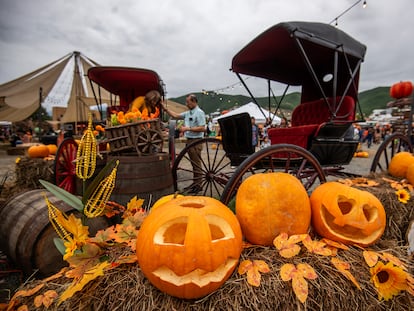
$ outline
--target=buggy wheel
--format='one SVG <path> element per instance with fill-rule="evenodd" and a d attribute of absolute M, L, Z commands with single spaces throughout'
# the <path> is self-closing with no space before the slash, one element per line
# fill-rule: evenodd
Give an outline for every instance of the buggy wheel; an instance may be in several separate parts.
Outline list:
<path fill-rule="evenodd" d="M 219 199 L 227 182 L 234 171 L 231 167 L 230 161 L 225 154 L 221 140 L 214 138 L 204 138 L 190 143 L 179 153 L 174 162 L 172 167 L 172 171 L 174 182 L 174 190 L 186 194 L 209 196 Z M 189 152 L 190 148 L 202 148 L 201 153 L 201 157 L 198 164 L 190 159 Z M 200 174 L 197 178 L 193 178 L 194 169 L 198 170 Z M 197 191 L 193 188 L 194 183 L 197 184 Z"/>
<path fill-rule="evenodd" d="M 75 163 L 78 146 L 74 139 L 70 138 L 65 138 L 62 142 L 57 150 L 54 164 L 55 184 L 61 188 L 73 194 L 75 193 L 76 189 L 76 165 Z"/>
<path fill-rule="evenodd" d="M 318 179 L 320 184 L 326 181 L 325 175 L 323 170 L 317 159 L 309 152 L 303 148 L 295 145 L 285 144 L 276 144 L 261 150 L 253 154 L 242 162 L 228 182 L 223 192 L 220 200 L 226 205 L 235 197 L 238 188 L 242 181 L 253 174 L 268 172 L 283 172 L 291 174 L 299 179 L 307 191 Z"/>
<path fill-rule="evenodd" d="M 391 159 L 396 153 L 404 151 L 413 152 L 413 148 L 409 138 L 407 136 L 397 133 L 390 136 L 381 144 L 376 153 L 371 166 L 370 172 L 375 173 L 387 172 Z"/>
<path fill-rule="evenodd" d="M 148 155 L 160 152 L 162 151 L 163 141 L 162 133 L 160 131 L 149 128 L 139 132 L 136 136 L 135 147 L 138 155 Z"/>

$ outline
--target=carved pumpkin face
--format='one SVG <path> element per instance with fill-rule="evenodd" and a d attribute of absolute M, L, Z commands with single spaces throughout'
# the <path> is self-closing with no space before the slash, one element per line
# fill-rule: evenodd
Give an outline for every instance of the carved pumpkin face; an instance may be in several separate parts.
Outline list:
<path fill-rule="evenodd" d="M 242 236 L 240 226 L 235 216 L 227 207 L 217 200 L 207 197 L 197 197 L 187 196 L 171 200 L 161 205 L 151 212 L 143 222 L 137 238 L 137 255 L 139 264 L 143 273 L 155 287 L 166 293 L 176 297 L 189 299 L 202 297 L 212 292 L 221 286 L 230 276 L 238 263 L 242 247 Z"/>
<path fill-rule="evenodd" d="M 358 244 L 363 246 L 367 246 L 372 244 L 381 237 L 385 229 L 386 223 L 386 216 L 384 208 L 379 200 L 373 194 L 335 182 L 328 182 L 315 189 L 310 198 L 312 210 L 312 224 L 317 233 L 324 237 L 348 244 Z"/>

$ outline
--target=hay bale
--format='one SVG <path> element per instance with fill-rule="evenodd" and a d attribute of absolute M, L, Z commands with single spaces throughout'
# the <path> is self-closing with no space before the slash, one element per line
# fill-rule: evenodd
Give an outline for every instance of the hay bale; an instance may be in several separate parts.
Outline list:
<path fill-rule="evenodd" d="M 325 257 L 305 252 L 291 259 L 281 258 L 274 247 L 252 247 L 243 251 L 241 259 L 262 259 L 270 265 L 271 273 L 263 274 L 260 286 L 256 288 L 247 283 L 245 277 L 234 272 L 231 278 L 219 289 L 208 296 L 198 300 L 185 300 L 175 298 L 161 292 L 152 286 L 145 278 L 136 264 L 124 265 L 109 271 L 103 276 L 89 283 L 82 291 L 77 293 L 59 306 L 53 305 L 47 310 L 172 310 L 293 310 L 347 310 L 351 309 L 360 310 L 408 310 L 414 308 L 414 298 L 404 291 L 389 301 L 378 301 L 376 290 L 370 281 L 369 269 L 362 256 L 362 250 L 354 247 L 347 251 L 339 251 L 338 257 L 351 264 L 351 271 L 361 285 L 362 290 L 359 290 L 330 264 L 330 257 Z M 303 262 L 310 264 L 317 272 L 319 278 L 309 281 L 309 295 L 305 305 L 299 302 L 293 292 L 290 282 L 282 281 L 279 274 L 280 267 L 287 262 L 297 264 Z M 398 256 L 413 272 L 413 264 L 406 256 L 406 248 L 397 246 L 393 241 L 382 240 L 373 249 L 379 251 L 384 250 Z M 68 286 L 71 280 L 64 277 L 47 283 L 42 292 L 53 289 L 60 293 Z M 28 305 L 30 310 L 34 308 L 33 301 L 34 297 L 22 298 L 22 302 Z M 41 281 L 33 281 L 24 288 L 34 288 Z"/>
<path fill-rule="evenodd" d="M 213 293 L 199 300 L 184 300 L 175 298 L 161 292 L 151 285 L 144 276 L 137 264 L 122 265 L 107 272 L 102 276 L 87 284 L 84 289 L 60 305 L 54 304 L 46 310 L 190 310 L 195 311 L 202 310 L 336 310 L 414 310 L 414 297 L 405 291 L 388 301 L 379 301 L 376 289 L 370 280 L 371 276 L 363 257 L 361 248 L 352 247 L 347 251 L 339 250 L 337 257 L 351 264 L 351 271 L 363 290 L 359 290 L 330 263 L 331 258 L 318 255 L 303 250 L 300 254 L 290 259 L 282 258 L 274 247 L 255 247 L 244 249 L 240 259 L 263 260 L 269 265 L 271 272 L 262 275 L 261 285 L 257 288 L 247 284 L 245 276 L 240 276 L 236 271 L 224 285 Z M 387 226 L 383 236 L 370 250 L 388 252 L 397 257 L 406 264 L 409 273 L 413 274 L 414 262 L 407 254 L 407 248 L 404 236 L 410 220 L 413 216 L 414 204 L 412 199 L 406 205 L 398 202 L 394 191 L 388 183 L 379 178 L 377 187 L 360 188 L 370 192 L 377 196 L 385 207 L 387 214 Z M 309 263 L 319 275 L 316 280 L 309 280 L 309 295 L 305 304 L 300 303 L 294 293 L 290 282 L 283 282 L 279 275 L 280 267 L 286 263 Z M 72 279 L 61 277 L 46 284 L 40 293 L 52 289 L 60 294 L 68 287 Z M 27 304 L 30 310 L 34 308 L 33 301 L 34 297 L 21 298 L 22 303 Z M 34 287 L 42 281 L 34 280 L 21 288 L 28 289 Z"/>
<path fill-rule="evenodd" d="M 23 189 L 37 189 L 42 187 L 39 182 L 39 178 L 48 181 L 53 182 L 54 170 L 54 161 L 50 160 L 39 159 L 26 157 L 21 157 L 19 162 L 16 163 L 15 174 L 15 187 Z"/>

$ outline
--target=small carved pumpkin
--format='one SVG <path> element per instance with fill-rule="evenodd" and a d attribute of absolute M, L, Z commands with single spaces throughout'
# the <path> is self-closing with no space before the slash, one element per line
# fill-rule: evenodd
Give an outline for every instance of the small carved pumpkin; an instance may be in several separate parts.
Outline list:
<path fill-rule="evenodd" d="M 243 181 L 238 190 L 236 197 L 236 214 L 242 228 L 242 231 L 245 237 L 250 243 L 262 245 L 272 245 L 274 238 L 282 232 L 286 232 L 290 235 L 295 234 L 302 234 L 307 232 L 310 226 L 311 212 L 309 197 L 302 183 L 295 177 L 289 174 L 277 172 L 278 173 L 270 173 L 254 174 Z"/>
<path fill-rule="evenodd" d="M 49 150 L 47 146 L 45 145 L 33 145 L 35 146 L 31 146 L 28 150 L 28 156 L 31 158 L 44 158 L 48 156 L 49 156 Z"/>
<path fill-rule="evenodd" d="M 312 209 L 312 221 L 313 227 L 318 234 L 329 239 L 349 244 L 358 244 L 362 246 L 367 246 L 376 242 L 382 235 L 385 229 L 386 223 L 386 216 L 384 208 L 380 201 L 372 194 L 337 182 L 328 182 L 321 185 L 314 190 L 310 198 Z"/>
<path fill-rule="evenodd" d="M 240 226 L 235 215 L 221 202 L 213 198 L 197 196 L 186 196 L 169 201 L 159 206 L 149 214 L 143 223 L 137 237 L 137 253 L 138 261 L 142 271 L 151 283 L 160 290 L 175 297 L 190 299 L 202 297 L 212 292 L 221 286 L 230 276 L 238 263 L 242 248 L 242 236 Z"/>
<path fill-rule="evenodd" d="M 399 152 L 393 156 L 389 164 L 388 171 L 391 176 L 396 177 L 401 177 L 405 178 L 406 176 L 407 171 L 408 167 L 412 164 L 414 164 L 414 156 L 409 152 Z"/>
<path fill-rule="evenodd" d="M 399 99 L 401 98 L 410 96 L 413 90 L 413 86 L 411 82 L 409 81 L 402 81 L 392 85 L 390 89 L 390 96 L 393 98 Z"/>

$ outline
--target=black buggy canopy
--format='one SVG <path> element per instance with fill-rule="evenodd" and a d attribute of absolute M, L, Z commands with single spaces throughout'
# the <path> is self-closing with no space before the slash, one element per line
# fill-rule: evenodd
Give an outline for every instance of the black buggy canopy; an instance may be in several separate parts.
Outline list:
<path fill-rule="evenodd" d="M 295 21 L 280 23 L 270 28 L 255 38 L 233 57 L 231 70 L 236 73 L 249 75 L 283 83 L 290 85 L 303 86 L 302 100 L 306 98 L 308 100 L 321 97 L 320 91 L 316 96 L 315 88 L 325 75 L 332 74 L 335 78 L 329 83 L 320 86 L 328 97 L 338 94 L 351 96 L 355 98 L 358 86 L 360 64 L 363 60 L 367 47 L 339 29 L 324 23 Z M 354 89 L 350 88 L 352 83 L 353 81 Z"/>

